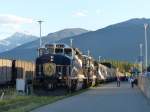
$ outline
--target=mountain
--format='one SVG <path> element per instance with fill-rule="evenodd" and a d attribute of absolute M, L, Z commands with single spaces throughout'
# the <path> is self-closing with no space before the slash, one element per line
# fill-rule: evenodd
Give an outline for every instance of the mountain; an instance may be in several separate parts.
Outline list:
<path fill-rule="evenodd" d="M 104 28 L 94 31 L 90 31 L 86 33 L 82 33 L 82 34 L 69 37 L 56 39 L 58 43 L 59 42 L 62 42 L 68 44 L 70 43 L 70 39 L 73 38 L 73 45 L 74 47 L 78 47 L 80 49 L 85 53 L 87 53 L 87 50 L 90 50 L 91 54 L 94 58 L 98 59 L 98 56 L 101 56 L 103 58 L 121 60 L 130 61 L 135 62 L 135 61 L 139 55 L 140 50 L 139 45 L 141 42 L 143 45 L 143 54 L 145 54 L 144 51 L 145 46 L 144 45 L 144 23 L 146 23 L 150 24 L 150 19 L 141 18 L 141 19 L 135 18 L 137 19 L 131 19 L 120 23 L 114 24 Z M 17 56 L 17 58 L 27 59 L 31 59 L 31 60 L 35 59 L 37 52 L 36 54 L 36 49 L 38 45 L 39 41 L 35 41 L 18 47 L 8 52 L 6 52 L 2 54 L 0 54 L 2 56 L 10 56 L 12 57 Z M 42 38 L 44 39 L 48 42 L 54 42 L 54 38 L 56 37 L 49 37 L 47 36 Z M 147 31 L 148 35 L 148 49 L 150 49 L 150 29 L 149 27 Z M 150 52 L 148 52 L 148 57 L 150 60 Z"/>
<path fill-rule="evenodd" d="M 37 37 L 31 35 L 27 35 L 22 33 L 16 32 L 16 33 L 9 37 L 3 40 L 0 40 L 0 49 L 1 47 L 0 52 L 2 52 L 7 51 L 12 49 L 18 46 L 22 46 L 20 45 L 27 43 L 31 41 L 33 41 L 37 39 Z"/>
<path fill-rule="evenodd" d="M 144 43 L 145 38 L 144 37 L 144 23 L 146 23 L 150 24 L 150 19 L 144 19 L 146 18 L 139 19 L 135 18 L 137 19 L 132 19 L 127 21 L 112 25 L 109 26 L 99 30 L 76 36 L 70 38 L 74 38 L 73 43 L 74 46 L 79 48 L 85 53 L 87 53 L 88 48 L 89 49 L 94 57 L 98 59 L 98 56 L 102 56 L 103 58 L 121 60 L 130 61 L 135 62 L 139 56 L 140 50 L 139 44 L 142 43 L 143 45 L 143 54 L 145 54 L 144 49 L 145 48 Z M 148 35 L 148 49 L 150 49 L 150 29 L 149 27 L 147 31 Z M 58 42 L 61 42 L 69 44 L 69 38 L 68 38 L 60 41 Z M 150 52 L 148 52 L 148 57 L 150 63 Z"/>
<path fill-rule="evenodd" d="M 0 54 L 1 57 L 12 58 L 16 58 L 28 60 L 32 60 L 35 59 L 35 58 L 37 54 L 37 48 L 39 48 L 39 45 L 40 41 L 38 38 L 37 40 L 30 42 L 27 43 L 17 47 L 9 51 L 3 52 L 5 53 Z M 58 41 L 62 39 L 70 37 L 75 36 L 86 33 L 89 31 L 84 29 L 78 28 L 69 28 L 71 29 L 66 29 L 62 30 L 52 33 L 51 33 L 46 36 L 42 37 L 42 45 L 46 44 L 47 43 L 57 42 Z"/>

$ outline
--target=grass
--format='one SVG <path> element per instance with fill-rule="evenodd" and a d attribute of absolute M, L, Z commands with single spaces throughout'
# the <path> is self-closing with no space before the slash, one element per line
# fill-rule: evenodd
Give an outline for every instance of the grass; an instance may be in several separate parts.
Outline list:
<path fill-rule="evenodd" d="M 4 100 L 0 101 L 0 112 L 28 112 L 41 106 L 49 104 L 65 98 L 73 96 L 84 92 L 88 90 L 89 89 L 84 89 L 86 90 L 80 90 L 80 91 L 65 95 L 59 96 L 32 96 L 34 95 L 28 96 L 15 96 L 17 97 L 9 100 Z"/>

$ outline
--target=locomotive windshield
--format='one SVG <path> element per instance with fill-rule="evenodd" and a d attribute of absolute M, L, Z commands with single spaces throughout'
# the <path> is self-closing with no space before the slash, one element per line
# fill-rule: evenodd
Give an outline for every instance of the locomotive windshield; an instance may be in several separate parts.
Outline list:
<path fill-rule="evenodd" d="M 56 54 L 62 54 L 63 53 L 63 49 L 61 48 L 56 48 L 55 51 Z"/>
<path fill-rule="evenodd" d="M 72 56 L 72 49 L 70 48 L 65 48 L 64 50 L 64 54 L 70 56 Z"/>
<path fill-rule="evenodd" d="M 48 53 L 50 54 L 54 53 L 54 48 L 47 48 Z"/>

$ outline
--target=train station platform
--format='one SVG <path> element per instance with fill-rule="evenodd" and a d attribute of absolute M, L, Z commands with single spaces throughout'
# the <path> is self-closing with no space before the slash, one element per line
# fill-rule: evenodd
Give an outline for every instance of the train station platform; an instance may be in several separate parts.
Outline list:
<path fill-rule="evenodd" d="M 52 104 L 47 105 L 32 111 L 33 112 L 150 112 L 150 103 L 142 93 L 137 87 L 133 88 L 131 88 L 129 83 L 127 82 L 122 82 L 120 87 L 117 87 L 115 83 L 106 84 L 106 85 L 94 88 L 92 88 L 88 91 L 81 94 L 58 101 Z"/>

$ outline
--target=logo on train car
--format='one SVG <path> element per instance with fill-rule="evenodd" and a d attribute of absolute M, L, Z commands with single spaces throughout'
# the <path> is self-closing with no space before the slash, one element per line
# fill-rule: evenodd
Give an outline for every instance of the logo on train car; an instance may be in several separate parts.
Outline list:
<path fill-rule="evenodd" d="M 56 65 L 53 63 L 47 63 L 43 64 L 43 71 L 46 76 L 51 76 L 56 73 Z"/>

